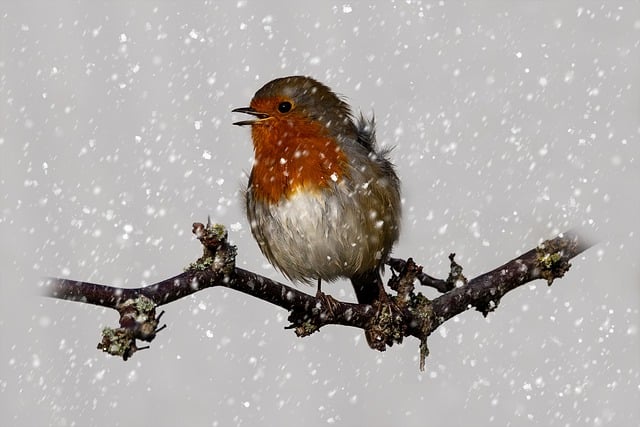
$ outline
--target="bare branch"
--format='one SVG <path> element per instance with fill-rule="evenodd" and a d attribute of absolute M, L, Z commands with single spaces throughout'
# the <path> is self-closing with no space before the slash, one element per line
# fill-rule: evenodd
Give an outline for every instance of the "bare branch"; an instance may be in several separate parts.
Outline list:
<path fill-rule="evenodd" d="M 314 296 L 251 272 L 235 267 L 236 248 L 228 243 L 226 230 L 222 226 L 196 223 L 193 230 L 203 246 L 203 256 L 188 267 L 184 273 L 149 286 L 133 289 L 126 289 L 64 279 L 51 278 L 46 281 L 45 296 L 114 308 L 121 313 L 120 328 L 114 329 L 106 328 L 99 348 L 125 359 L 141 348 L 136 346 L 135 339 L 151 341 L 158 331 L 159 316 L 155 317 L 155 308 L 209 287 L 220 286 L 228 287 L 266 301 L 290 311 L 290 327 L 299 336 L 306 336 L 329 324 L 355 327 L 365 330 L 371 347 L 380 350 L 399 342 L 406 336 L 414 336 L 420 340 L 421 368 L 428 353 L 426 342 L 428 336 L 441 324 L 452 317 L 472 307 L 486 315 L 497 308 L 501 298 L 508 292 L 535 279 L 546 279 L 550 285 L 555 278 L 562 277 L 570 267 L 569 260 L 594 245 L 574 231 L 566 232 L 495 269 L 468 281 L 462 273 L 462 267 L 455 262 L 454 254 L 450 254 L 451 272 L 445 281 L 427 275 L 411 260 L 392 259 L 388 262 L 399 275 L 393 274 L 388 286 L 398 294 L 370 305 L 342 302 L 322 294 Z M 416 278 L 423 285 L 434 287 L 444 293 L 432 301 L 415 291 L 413 283 Z"/>
<path fill-rule="evenodd" d="M 569 230 L 550 240 L 544 242 L 537 247 L 493 270 L 471 280 L 464 286 L 455 289 L 433 300 L 434 311 L 438 314 L 438 318 L 441 323 L 473 306 L 485 315 L 496 309 L 502 297 L 508 292 L 522 285 L 537 279 L 546 279 L 550 286 L 555 278 L 561 278 L 571 265 L 570 260 L 595 244 L 573 230 Z"/>
<path fill-rule="evenodd" d="M 425 273 L 420 272 L 416 278 L 422 286 L 432 287 L 442 293 L 447 292 L 455 287 L 450 283 L 445 280 L 435 278 Z M 406 261 L 398 258 L 391 258 L 386 262 L 393 270 L 397 271 L 401 271 L 405 266 Z"/>

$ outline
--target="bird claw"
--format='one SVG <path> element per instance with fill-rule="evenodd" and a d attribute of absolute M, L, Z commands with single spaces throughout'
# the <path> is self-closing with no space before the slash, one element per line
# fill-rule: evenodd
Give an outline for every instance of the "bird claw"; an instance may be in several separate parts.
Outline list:
<path fill-rule="evenodd" d="M 338 305 L 338 301 L 329 295 L 325 293 L 318 289 L 315 296 L 317 301 L 316 307 L 320 312 L 320 317 L 329 317 L 333 318 L 335 314 L 335 309 Z"/>

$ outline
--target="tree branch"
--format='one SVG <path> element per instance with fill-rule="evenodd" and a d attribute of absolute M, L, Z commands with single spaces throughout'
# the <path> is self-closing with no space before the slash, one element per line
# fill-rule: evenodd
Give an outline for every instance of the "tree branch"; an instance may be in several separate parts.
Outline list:
<path fill-rule="evenodd" d="M 568 231 L 491 271 L 468 281 L 462 273 L 462 267 L 455 262 L 454 254 L 450 254 L 451 270 L 446 280 L 436 279 L 424 273 L 412 260 L 391 259 L 392 275 L 388 285 L 397 294 L 371 305 L 342 302 L 323 294 L 312 296 L 299 290 L 235 266 L 236 248 L 227 242 L 227 233 L 223 226 L 195 223 L 193 230 L 203 246 L 203 256 L 189 266 L 184 273 L 146 287 L 127 289 L 57 278 L 48 278 L 45 284 L 45 296 L 117 309 L 121 316 L 119 329 L 105 328 L 99 349 L 126 359 L 144 347 L 137 347 L 136 340 L 151 341 L 162 327 L 158 328 L 160 316 L 156 316 L 154 309 L 206 288 L 217 286 L 228 287 L 266 301 L 290 311 L 289 321 L 298 336 L 306 336 L 329 324 L 355 327 L 365 330 L 371 347 L 382 351 L 395 343 L 400 343 L 406 335 L 420 339 L 421 370 L 428 351 L 426 338 L 445 321 L 473 307 L 485 315 L 496 309 L 502 297 L 508 292 L 530 281 L 543 278 L 550 284 L 557 278 L 561 278 L 570 267 L 569 260 L 594 245 L 574 231 Z M 413 288 L 416 279 L 423 285 L 434 287 L 444 293 L 431 301 Z"/>

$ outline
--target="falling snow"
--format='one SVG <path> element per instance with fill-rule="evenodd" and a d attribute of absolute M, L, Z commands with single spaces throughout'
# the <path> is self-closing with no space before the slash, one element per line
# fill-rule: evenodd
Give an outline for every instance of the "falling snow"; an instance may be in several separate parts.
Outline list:
<path fill-rule="evenodd" d="M 198 3 L 162 2 L 79 4 L 5 2 L 0 9 L 0 156 L 0 228 L 3 271 L 0 323 L 1 410 L 10 425 L 112 425 L 116 410 L 122 425 L 148 425 L 148 410 L 165 425 L 449 425 L 624 426 L 638 423 L 640 384 L 639 192 L 639 142 L 640 8 L 636 3 L 452 2 L 304 2 L 282 5 L 266 2 L 205 2 Z M 339 327 L 326 328 L 302 340 L 286 329 L 288 312 L 228 289 L 209 289 L 162 308 L 167 327 L 148 348 L 126 362 L 100 354 L 95 347 L 100 328 L 114 325 L 113 312 L 86 305 L 38 297 L 41 277 L 54 276 L 133 288 L 173 277 L 202 253 L 191 233 L 192 223 L 210 220 L 225 224 L 238 251 L 237 266 L 288 283 L 260 254 L 244 215 L 243 194 L 253 160 L 250 130 L 234 126 L 233 108 L 248 106 L 254 91 L 271 78 L 293 74 L 313 75 L 340 93 L 356 113 L 375 114 L 377 141 L 389 149 L 403 183 L 403 231 L 393 256 L 413 257 L 431 276 L 446 277 L 452 251 L 469 278 L 493 268 L 567 228 L 584 227 L 600 244 L 572 262 L 572 269 L 551 287 L 536 281 L 507 295 L 487 318 L 472 310 L 450 320 L 430 337 L 426 372 L 418 372 L 418 344 L 411 338 L 381 354 L 370 350 L 361 332 Z M 322 290 L 340 300 L 355 301 L 349 283 L 322 283 Z M 439 294 L 420 288 L 429 299 Z"/>

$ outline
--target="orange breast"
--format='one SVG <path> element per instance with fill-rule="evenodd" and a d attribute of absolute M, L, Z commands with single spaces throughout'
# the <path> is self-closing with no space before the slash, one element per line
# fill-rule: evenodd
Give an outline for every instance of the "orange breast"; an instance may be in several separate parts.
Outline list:
<path fill-rule="evenodd" d="M 317 192 L 326 187 L 332 182 L 338 182 L 345 177 L 347 162 L 346 156 L 339 146 L 327 133 L 322 124 L 294 118 L 275 120 L 272 123 L 252 126 L 252 135 L 255 153 L 255 161 L 250 182 L 254 196 L 260 201 L 274 203 L 299 191 Z"/>

